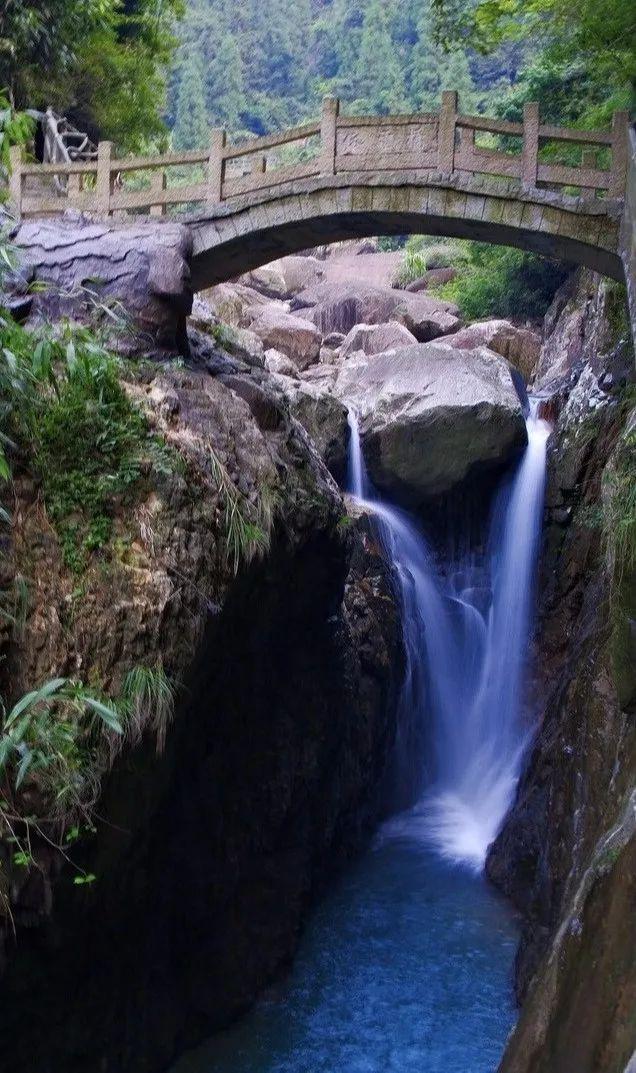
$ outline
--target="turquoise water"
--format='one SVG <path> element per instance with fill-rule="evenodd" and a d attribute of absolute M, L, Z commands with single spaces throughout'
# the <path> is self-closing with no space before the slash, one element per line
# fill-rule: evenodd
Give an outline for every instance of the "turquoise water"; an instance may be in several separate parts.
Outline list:
<path fill-rule="evenodd" d="M 515 917 L 507 904 L 475 872 L 447 863 L 415 839 L 401 836 L 382 840 L 343 875 L 312 916 L 289 977 L 260 1000 L 255 1009 L 230 1030 L 218 1035 L 177 1063 L 172 1073 L 494 1073 L 515 1018 L 511 986 L 512 963 L 517 940 Z"/>

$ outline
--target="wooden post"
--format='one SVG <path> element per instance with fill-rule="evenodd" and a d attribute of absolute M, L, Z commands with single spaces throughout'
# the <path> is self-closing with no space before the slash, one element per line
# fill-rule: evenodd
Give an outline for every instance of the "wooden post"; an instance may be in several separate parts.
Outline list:
<path fill-rule="evenodd" d="M 265 174 L 267 169 L 267 156 L 264 154 L 259 157 L 255 163 L 254 170 L 256 174 Z"/>
<path fill-rule="evenodd" d="M 528 102 L 524 104 L 523 117 L 522 171 L 521 185 L 523 190 L 527 192 L 537 188 L 539 137 L 539 102 Z"/>
<path fill-rule="evenodd" d="M 629 118 L 628 111 L 614 111 L 612 123 L 612 161 L 610 185 L 608 193 L 610 197 L 619 199 L 625 196 L 627 170 L 628 148 L 627 138 Z"/>
<path fill-rule="evenodd" d="M 161 216 L 165 214 L 166 208 L 162 195 L 166 188 L 166 174 L 163 169 L 152 173 L 151 178 L 150 193 L 152 198 L 156 197 L 157 201 L 150 206 L 149 212 L 150 216 Z"/>
<path fill-rule="evenodd" d="M 332 97 L 324 97 L 322 105 L 322 110 L 320 134 L 321 138 L 320 165 L 320 174 L 336 174 L 336 156 L 337 122 L 340 103 L 338 98 Z"/>
<path fill-rule="evenodd" d="M 450 177 L 454 169 L 456 123 L 458 103 L 458 96 L 456 91 L 443 91 L 439 119 L 438 142 L 438 170 L 444 175 Z"/>
<path fill-rule="evenodd" d="M 208 163 L 207 186 L 207 192 L 206 201 L 218 205 L 222 200 L 222 190 L 225 172 L 225 152 L 227 137 L 225 130 L 221 128 L 214 128 L 211 132 Z"/>
<path fill-rule="evenodd" d="M 9 152 L 10 161 L 9 198 L 12 211 L 17 218 L 21 216 L 22 202 L 22 148 L 19 146 L 11 146 Z"/>
<path fill-rule="evenodd" d="M 111 183 L 111 158 L 112 144 L 110 141 L 98 142 L 97 170 L 96 187 L 96 210 L 108 216 L 110 209 Z"/>

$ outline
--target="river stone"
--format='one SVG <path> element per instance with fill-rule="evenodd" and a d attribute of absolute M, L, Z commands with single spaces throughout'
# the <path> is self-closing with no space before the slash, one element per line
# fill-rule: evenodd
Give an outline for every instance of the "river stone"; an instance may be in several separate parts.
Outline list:
<path fill-rule="evenodd" d="M 457 307 L 452 303 L 433 298 L 423 294 L 393 291 L 402 298 L 394 311 L 393 317 L 406 327 L 419 342 L 427 342 L 444 335 L 452 334 L 460 328 L 461 324 Z"/>
<path fill-rule="evenodd" d="M 243 326 L 247 323 L 252 312 L 269 304 L 270 299 L 260 294 L 255 290 L 241 283 L 221 283 L 202 291 L 200 295 L 224 323 L 236 326 Z"/>
<path fill-rule="evenodd" d="M 240 278 L 240 282 L 249 288 L 255 290 L 260 294 L 270 298 L 279 299 L 284 299 L 288 297 L 288 288 L 280 266 L 280 262 L 275 262 L 253 270 Z"/>
<path fill-rule="evenodd" d="M 264 366 L 269 372 L 276 373 L 286 376 L 296 377 L 298 374 L 298 369 L 292 360 L 280 351 L 274 348 L 270 348 L 264 352 Z"/>
<path fill-rule="evenodd" d="M 343 360 L 356 351 L 361 351 L 368 355 L 381 353 L 387 350 L 402 348 L 414 344 L 416 340 L 412 333 L 401 324 L 394 322 L 376 325 L 359 324 L 352 328 L 342 343 L 340 351 L 340 356 Z"/>
<path fill-rule="evenodd" d="M 311 256 L 289 255 L 275 263 L 283 278 L 285 286 L 285 296 L 289 297 L 308 287 L 324 280 L 325 272 L 323 263 L 316 258 Z"/>
<path fill-rule="evenodd" d="M 421 276 L 406 285 L 404 289 L 410 292 L 419 292 L 424 291 L 431 287 L 437 287 L 452 281 L 457 275 L 457 269 L 450 267 L 441 267 L 428 270 Z"/>
<path fill-rule="evenodd" d="M 526 431 L 521 405 L 506 361 L 484 347 L 468 350 L 456 349 L 448 343 L 419 344 L 368 358 L 359 353 L 339 367 L 334 393 L 359 414 L 364 451 L 371 479 L 379 489 L 413 506 L 431 496 L 446 492 L 461 481 L 475 465 L 505 463 L 526 443 Z"/>
<path fill-rule="evenodd" d="M 522 375 L 526 383 L 532 378 L 541 350 L 541 339 L 539 334 L 527 328 L 521 328 L 504 319 L 494 319 L 474 323 L 458 331 L 453 337 L 453 345 L 460 348 L 471 349 L 477 346 L 485 345 L 508 360 Z"/>
<path fill-rule="evenodd" d="M 303 314 L 317 325 L 324 337 L 333 332 L 347 334 L 358 324 L 377 325 L 398 319 L 419 341 L 427 341 L 438 336 L 456 331 L 461 326 L 457 308 L 451 303 L 426 296 L 360 282 L 353 281 L 344 283 L 328 282 L 307 288 L 291 300 L 291 310 L 307 310 Z"/>
<path fill-rule="evenodd" d="M 280 309 L 269 307 L 258 312 L 251 322 L 250 327 L 262 341 L 266 349 L 274 348 L 287 356 L 298 369 L 304 369 L 318 361 L 321 343 L 321 334 L 313 323 L 300 317 L 292 315 Z"/>

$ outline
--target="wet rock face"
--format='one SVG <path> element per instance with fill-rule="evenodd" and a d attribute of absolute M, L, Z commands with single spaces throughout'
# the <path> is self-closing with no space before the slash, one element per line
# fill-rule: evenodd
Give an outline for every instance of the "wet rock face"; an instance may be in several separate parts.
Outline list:
<path fill-rule="evenodd" d="M 505 463 L 525 444 L 526 431 L 521 405 L 506 363 L 488 349 L 456 350 L 447 342 L 417 345 L 364 358 L 352 358 L 339 370 L 333 391 L 355 408 L 360 417 L 365 456 L 371 479 L 377 487 L 413 506 L 454 487 L 477 465 Z"/>
<path fill-rule="evenodd" d="M 105 686 L 115 685 L 131 662 L 150 665 L 159 658 L 183 686 L 162 757 L 149 739 L 123 753 L 103 788 L 98 836 L 77 850 L 83 866 L 99 877 L 90 890 L 75 887 L 66 872 L 54 883 L 52 904 L 42 904 L 47 891 L 24 890 L 24 904 L 15 907 L 19 938 L 14 950 L 9 932 L 0 1014 L 5 1073 L 159 1073 L 177 1053 L 240 1013 L 292 957 L 307 907 L 329 874 L 365 841 L 379 812 L 378 792 L 395 732 L 395 696 L 401 669 L 401 640 L 391 583 L 369 527 L 346 518 L 344 503 L 314 448 L 280 401 L 267 373 L 207 353 L 200 342 L 195 353 L 216 372 L 168 368 L 129 387 L 149 408 L 153 421 L 187 462 L 185 471 L 159 481 L 125 523 L 131 526 L 130 556 L 106 574 L 97 568 L 84 579 L 85 593 L 70 636 L 63 608 L 76 579 L 66 575 L 54 536 L 31 539 L 43 526 L 29 503 L 29 488 L 18 489 L 16 563 L 27 552 L 38 604 L 29 616 L 24 640 L 4 664 L 17 692 L 34 676 L 47 677 L 52 668 L 98 668 Z M 270 549 L 234 574 L 223 534 L 224 500 L 214 477 L 220 464 L 254 511 L 268 488 L 276 507 Z"/>
<path fill-rule="evenodd" d="M 632 567 L 616 571 L 602 529 L 615 470 L 630 441 L 630 351 L 612 327 L 612 285 L 597 281 L 591 294 L 589 277 L 583 276 L 577 287 L 572 281 L 560 297 L 565 320 L 554 319 L 540 360 L 543 382 L 555 384 L 560 405 L 549 462 L 534 707 L 541 725 L 519 785 L 516 802 L 489 854 L 486 872 L 513 900 L 525 917 L 516 973 L 517 994 L 525 1002 L 501 1066 L 501 1073 L 593 1073 L 624 1070 L 636 1045 L 636 1030 L 632 1014 L 636 989 L 636 942 L 633 930 L 635 837 L 632 792 L 636 776 L 636 741 L 633 624 L 636 610 Z M 571 361 L 572 326 L 577 325 L 578 357 Z"/>
<path fill-rule="evenodd" d="M 337 549 L 318 536 L 293 560 L 282 548 L 272 553 L 265 570 L 245 581 L 207 632 L 188 685 L 188 708 L 178 714 L 177 733 L 159 767 L 147 754 L 128 759 L 128 772 L 115 773 L 102 806 L 115 826 L 99 853 L 100 882 L 86 906 L 61 897 L 53 926 L 62 946 L 57 957 L 38 959 L 38 937 L 24 936 L 21 953 L 6 981 L 1 1019 L 16 1045 L 2 1050 L 6 1073 L 48 1068 L 54 1073 L 134 1073 L 163 1069 L 177 1049 L 192 1044 L 246 1008 L 258 992 L 292 957 L 307 904 L 331 871 L 366 839 L 377 811 L 370 787 L 380 780 L 393 731 L 387 709 L 398 644 L 397 624 L 382 567 L 363 565 L 348 575 L 342 604 L 343 560 Z M 38 985 L 28 972 L 32 957 L 47 996 L 20 1043 L 21 986 L 37 1001 Z"/>

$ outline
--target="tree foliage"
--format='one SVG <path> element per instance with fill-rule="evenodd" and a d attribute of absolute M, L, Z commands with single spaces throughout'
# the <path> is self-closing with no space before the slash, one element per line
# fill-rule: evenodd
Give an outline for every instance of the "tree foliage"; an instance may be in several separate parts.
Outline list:
<path fill-rule="evenodd" d="M 112 138 L 122 149 L 136 149 L 165 132 L 161 116 L 164 100 L 164 73 L 172 54 L 174 21 L 183 11 L 183 0 L 7 0 L 2 13 L 0 27 L 0 86 L 5 87 L 14 106 L 44 109 L 48 105 L 70 116 L 96 136 Z"/>
<path fill-rule="evenodd" d="M 439 91 L 452 83 L 463 93 L 466 107 L 471 106 L 476 93 L 470 58 L 463 51 L 447 56 L 433 43 L 430 0 L 326 0 L 320 4 L 306 0 L 247 0 L 241 5 L 231 5 L 225 0 L 191 0 L 178 31 L 181 43 L 170 85 L 168 120 L 174 123 L 181 70 L 193 50 L 200 50 L 203 60 L 203 79 L 209 125 L 225 125 L 229 130 L 259 133 L 301 121 L 319 111 L 322 96 L 333 93 L 346 101 L 350 112 L 383 114 L 439 105 Z"/>
<path fill-rule="evenodd" d="M 591 122 L 599 118 L 606 119 L 611 108 L 630 104 L 634 108 L 636 88 L 636 8 L 622 0 L 481 0 L 474 6 L 463 0 L 432 0 L 435 17 L 435 37 L 443 48 L 463 46 L 488 55 L 510 42 L 525 43 L 529 50 L 521 81 L 535 98 L 560 121 L 568 121 L 568 112 Z"/>
<path fill-rule="evenodd" d="M 199 55 L 193 51 L 189 55 L 185 64 L 181 69 L 177 95 L 176 117 L 173 132 L 173 144 L 177 149 L 188 150 L 202 148 L 208 142 L 208 128 L 202 76 L 202 63 Z"/>

